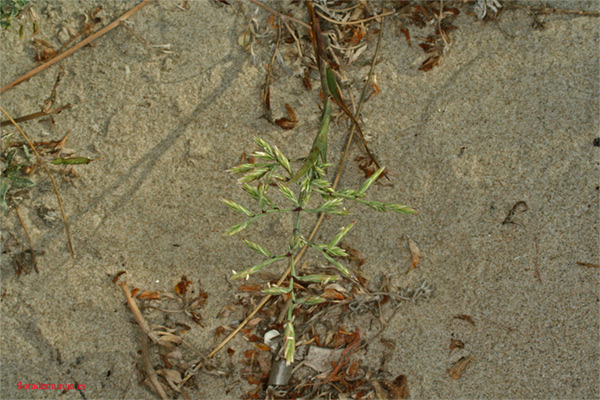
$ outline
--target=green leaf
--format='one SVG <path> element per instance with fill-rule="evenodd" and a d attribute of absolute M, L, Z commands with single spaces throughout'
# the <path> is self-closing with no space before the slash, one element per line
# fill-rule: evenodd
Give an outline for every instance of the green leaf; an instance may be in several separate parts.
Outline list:
<path fill-rule="evenodd" d="M 339 280 L 341 278 L 338 276 L 333 275 L 329 275 L 313 274 L 315 275 L 311 275 L 297 276 L 296 278 L 302 281 L 306 282 L 310 282 L 322 284 L 325 284 Z"/>
<path fill-rule="evenodd" d="M 319 179 L 315 179 L 311 181 L 311 185 L 315 188 L 321 189 L 327 192 L 333 192 L 333 188 L 332 190 L 331 185 L 326 179 L 320 178 Z"/>
<path fill-rule="evenodd" d="M 269 143 L 262 139 L 257 137 L 254 137 L 255 141 L 264 152 L 264 153 L 257 152 L 263 156 L 266 156 L 271 158 L 269 159 L 275 160 L 277 159 L 273 148 Z M 254 154 L 257 155 L 256 151 Z M 258 156 L 262 159 L 263 157 Z"/>
<path fill-rule="evenodd" d="M 51 161 L 51 164 L 56 165 L 74 165 L 87 164 L 94 160 L 84 157 L 79 157 L 63 158 L 59 157 Z"/>
<path fill-rule="evenodd" d="M 335 260 L 325 252 L 322 252 L 323 256 L 342 274 L 347 277 L 350 278 L 353 276 L 349 269 L 343 265 Z"/>
<path fill-rule="evenodd" d="M 280 295 L 289 293 L 292 289 L 288 287 L 283 287 L 273 286 L 262 290 L 262 293 L 269 295 Z"/>
<path fill-rule="evenodd" d="M 243 271 L 238 273 L 235 273 L 232 279 L 237 279 L 241 277 L 245 278 L 261 270 L 268 265 L 281 260 L 287 257 L 287 255 L 278 255 L 280 256 L 273 257 Z"/>
<path fill-rule="evenodd" d="M 366 192 L 366 191 L 370 186 L 371 184 L 377 180 L 384 170 L 384 168 L 381 168 L 378 170 L 372 175 L 367 179 L 360 189 L 359 188 L 358 194 L 362 194 Z"/>
<path fill-rule="evenodd" d="M 274 149 L 276 158 L 280 165 L 282 165 L 288 172 L 291 176 L 293 174 L 290 163 L 287 157 L 275 146 Z"/>
<path fill-rule="evenodd" d="M 326 301 L 325 299 L 319 296 L 307 296 L 301 298 L 297 300 L 296 301 L 297 304 L 308 305 L 306 306 L 316 305 L 322 303 Z"/>
<path fill-rule="evenodd" d="M 252 212 L 243 206 L 239 204 L 229 200 L 225 199 L 221 199 L 222 202 L 235 211 L 243 213 L 251 217 L 254 215 Z"/>
<path fill-rule="evenodd" d="M 36 185 L 35 184 L 34 182 L 27 178 L 13 176 L 9 179 L 11 180 L 13 185 L 19 188 L 24 188 L 32 186 Z"/>
<path fill-rule="evenodd" d="M 259 203 L 259 207 L 263 210 L 268 206 L 269 208 L 273 208 L 273 204 L 274 205 L 272 201 L 266 194 L 268 187 L 268 185 L 261 184 L 257 189 L 258 191 L 259 197 L 258 199 Z"/>
<path fill-rule="evenodd" d="M 0 208 L 4 210 L 6 210 L 8 207 L 5 197 L 11 185 L 11 181 L 7 178 L 3 177 L 0 177 Z"/>
<path fill-rule="evenodd" d="M 31 162 L 31 158 L 28 146 L 24 145 L 23 144 L 23 149 L 26 159 L 27 163 L 29 163 Z"/>
<path fill-rule="evenodd" d="M 358 196 L 358 192 L 354 190 L 348 189 L 337 192 L 333 192 L 332 194 L 333 196 L 340 197 L 346 199 L 353 199 Z"/>
<path fill-rule="evenodd" d="M 341 198 L 332 198 L 327 200 L 318 207 L 315 209 L 309 210 L 305 210 L 307 211 L 318 212 L 331 212 L 333 211 L 342 205 L 343 199 Z"/>
<path fill-rule="evenodd" d="M 418 212 L 414 209 L 410 207 L 401 205 L 399 204 L 386 204 L 387 208 L 392 211 L 403 214 L 417 214 Z"/>
<path fill-rule="evenodd" d="M 258 200 L 259 198 L 259 194 L 257 190 L 257 189 L 246 183 L 244 183 L 243 186 L 243 190 L 247 192 L 246 193 L 255 200 Z"/>
<path fill-rule="evenodd" d="M 330 93 L 339 105 L 341 102 L 340 92 L 334 75 L 332 70 L 331 69 L 327 64 L 326 67 L 326 76 L 327 86 Z"/>
<path fill-rule="evenodd" d="M 226 232 L 228 235 L 232 236 L 236 234 L 245 229 L 251 224 L 252 220 L 247 220 L 247 221 L 239 223 L 229 228 Z"/>
<path fill-rule="evenodd" d="M 337 246 L 333 246 L 331 247 L 327 247 L 325 250 L 329 255 L 334 256 L 341 257 L 345 257 L 348 255 L 346 251 L 343 249 Z"/>
<path fill-rule="evenodd" d="M 265 152 L 257 151 L 256 150 L 253 154 L 254 157 L 270 161 L 276 161 L 276 158 L 273 156 Z"/>
<path fill-rule="evenodd" d="M 357 199 L 358 202 L 366 205 L 375 210 L 375 211 L 382 212 L 386 211 L 386 209 L 385 204 L 377 201 L 369 201 L 365 200 Z"/>
<path fill-rule="evenodd" d="M 232 174 L 245 172 L 254 168 L 255 168 L 255 164 L 245 163 L 247 164 L 241 164 L 232 168 L 227 171 L 231 173 L 233 173 Z"/>
<path fill-rule="evenodd" d="M 341 216 L 348 215 L 349 213 L 347 210 L 343 209 L 333 209 L 335 210 L 328 211 L 326 212 L 333 215 L 337 215 Z"/>
<path fill-rule="evenodd" d="M 262 168 L 257 168 L 247 174 L 238 180 L 240 183 L 244 183 L 253 181 L 259 179 L 267 173 L 270 169 L 271 168 L 265 167 L 260 167 Z"/>
<path fill-rule="evenodd" d="M 347 234 L 352 228 L 355 224 L 355 222 L 352 222 L 352 223 L 346 226 L 341 228 L 339 233 L 334 237 L 328 245 L 331 248 L 337 245 Z"/>
<path fill-rule="evenodd" d="M 281 185 L 283 186 L 279 186 L 279 188 L 283 195 L 289 200 L 297 207 L 299 206 L 299 203 L 295 195 L 291 189 L 288 188 L 290 187 L 285 186 Z"/>
<path fill-rule="evenodd" d="M 272 254 L 266 249 L 262 246 L 258 244 L 248 240 L 244 240 L 244 242 L 249 248 L 258 253 L 270 258 L 272 257 Z"/>
<path fill-rule="evenodd" d="M 290 321 L 285 324 L 284 335 L 284 355 L 286 360 L 286 364 L 288 365 L 292 364 L 294 360 L 295 350 L 295 333 L 293 323 Z"/>

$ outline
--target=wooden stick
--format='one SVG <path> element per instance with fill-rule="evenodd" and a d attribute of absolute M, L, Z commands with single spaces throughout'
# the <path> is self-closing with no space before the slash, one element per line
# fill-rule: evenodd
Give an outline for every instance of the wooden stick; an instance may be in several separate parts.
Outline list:
<path fill-rule="evenodd" d="M 131 295 L 131 293 L 126 283 L 122 282 L 120 286 L 124 294 L 127 301 L 128 305 L 132 312 L 138 324 L 144 333 L 146 335 L 150 338 L 152 342 L 156 344 L 160 344 L 160 338 L 150 329 L 149 325 L 142 315 L 135 301 Z"/>
<path fill-rule="evenodd" d="M 30 78 L 70 55 L 116 27 L 123 21 L 138 11 L 152 0 L 143 0 L 142 2 L 128 11 L 110 24 L 80 42 L 47 62 L 30 71 L 14 81 L 8 84 L 0 89 L 0 94 Z"/>

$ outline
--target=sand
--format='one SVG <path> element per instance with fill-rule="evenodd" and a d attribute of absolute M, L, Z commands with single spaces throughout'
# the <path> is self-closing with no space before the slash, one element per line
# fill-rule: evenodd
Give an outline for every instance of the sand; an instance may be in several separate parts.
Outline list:
<path fill-rule="evenodd" d="M 408 287 L 427 279 L 436 289 L 428 299 L 402 305 L 381 336 L 395 344 L 393 352 L 377 341 L 370 345 L 364 363 L 376 372 L 385 354 L 388 373 L 407 375 L 411 398 L 528 398 L 595 399 L 600 397 L 599 271 L 575 262 L 599 263 L 598 186 L 599 149 L 592 144 L 598 136 L 599 96 L 598 17 L 566 15 L 544 16 L 546 30 L 533 30 L 530 17 L 523 11 L 509 11 L 496 25 L 460 15 L 451 47 L 441 65 L 426 73 L 417 69 L 426 57 L 414 36 L 411 48 L 391 19 L 386 29 L 376 78 L 382 92 L 366 104 L 361 116 L 374 152 L 393 175 L 393 186 L 373 186 L 370 198 L 399 202 L 419 209 L 417 216 L 378 214 L 351 204 L 352 216 L 327 220 L 319 236 L 325 240 L 353 219 L 357 225 L 346 241 L 366 258 L 365 272 L 371 277 L 388 276 L 394 287 Z M 57 179 L 70 223 L 77 257 L 70 259 L 61 222 L 43 220 L 41 209 L 59 210 L 49 181 L 45 174 L 36 174 L 36 188 L 22 200 L 20 210 L 39 255 L 39 272 L 15 276 L 14 251 L 1 254 L 1 352 L 0 391 L 2 398 L 153 398 L 136 371 L 140 334 L 119 288 L 111 282 L 115 273 L 126 269 L 128 285 L 148 290 L 170 290 L 184 274 L 209 296 L 203 312 L 204 328 L 195 328 L 185 337 L 204 353 L 215 347 L 214 329 L 231 321 L 216 318 L 221 307 L 234 302 L 238 284 L 227 282 L 232 270 L 251 266 L 258 259 L 241 243 L 248 237 L 276 251 L 284 248 L 292 220 L 272 218 L 234 239 L 223 233 L 240 218 L 220 202 L 222 197 L 249 204 L 234 179 L 225 170 L 237 164 L 243 151 L 254 151 L 253 135 L 264 137 L 294 158 L 307 153 L 318 122 L 318 94 L 304 90 L 299 78 L 282 69 L 275 75 L 271 100 L 278 118 L 287 102 L 296 110 L 300 122 L 296 130 L 284 131 L 263 119 L 259 95 L 271 49 L 265 37 L 254 45 L 254 57 L 237 43 L 246 26 L 245 18 L 212 1 L 191 1 L 187 12 L 168 0 L 148 5 L 128 20 L 147 46 L 122 27 L 116 29 L 60 63 L 64 71 L 55 104 L 73 103 L 73 108 L 54 117 L 55 124 L 34 121 L 22 124 L 34 140 L 54 140 L 71 130 L 67 145 L 79 155 L 100 159 L 77 169 L 77 179 Z M 86 1 L 34 2 L 43 39 L 59 45 L 64 27 L 80 28 L 83 15 L 101 3 L 103 23 L 112 21 L 136 3 Z M 248 344 L 238 337 L 230 346 L 238 350 L 235 357 L 219 354 L 216 364 L 230 371 L 225 377 L 198 375 L 199 388 L 189 392 L 193 398 L 239 398 L 247 389 L 239 375 L 239 357 Z M 1 104 L 14 117 L 38 111 L 53 87 L 59 67 L 55 66 L 2 95 Z M 34 67 L 32 44 L 12 30 L 0 32 L 0 85 L 6 84 Z M 85 385 L 85 391 L 18 390 L 18 383 L 76 383 Z M 13 235 L 27 246 L 14 212 L 0 216 L 3 244 Z M 330 133 L 330 158 L 337 163 L 348 131 L 342 121 Z M 348 71 L 358 89 L 374 51 L 374 43 Z M 341 187 L 357 187 L 365 178 L 352 161 L 342 176 Z M 446 370 L 464 354 L 474 357 L 461 379 L 452 379 Z M 417 270 L 406 273 L 410 258 L 408 236 L 416 242 L 424 256 Z M 597 2 L 553 2 L 559 7 L 598 10 Z M 511 224 L 502 224 L 514 204 L 526 201 L 527 211 L 517 210 Z M 264 23 L 267 14 L 244 2 L 246 13 Z M 448 351 L 452 337 L 465 343 L 462 353 Z M 356 144 L 350 158 L 363 154 Z M 301 8 L 285 6 L 301 17 Z M 468 314 L 474 324 L 457 317 Z"/>

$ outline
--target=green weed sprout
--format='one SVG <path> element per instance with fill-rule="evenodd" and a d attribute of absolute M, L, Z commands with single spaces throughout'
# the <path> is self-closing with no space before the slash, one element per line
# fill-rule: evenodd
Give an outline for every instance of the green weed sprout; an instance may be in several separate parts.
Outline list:
<path fill-rule="evenodd" d="M 0 210 L 5 211 L 9 208 L 6 199 L 7 194 L 11 188 L 23 189 L 34 185 L 34 182 L 24 176 L 21 172 L 22 167 L 28 165 L 32 165 L 32 163 L 27 146 L 23 146 L 23 150 L 25 155 L 25 161 L 20 163 L 15 161 L 15 157 L 16 149 L 8 149 L 0 155 Z"/>
<path fill-rule="evenodd" d="M 28 4 L 31 0 L 0 0 L 0 27 L 3 29 L 7 29 L 11 26 L 11 22 L 12 18 L 16 17 Z"/>
<path fill-rule="evenodd" d="M 244 174 L 239 180 L 243 189 L 258 205 L 258 211 L 254 211 L 242 205 L 226 199 L 221 200 L 229 207 L 244 216 L 245 220 L 227 229 L 228 235 L 234 235 L 246 229 L 254 222 L 270 214 L 296 213 L 295 226 L 291 233 L 287 252 L 282 254 L 273 254 L 263 246 L 248 240 L 243 241 L 250 249 L 264 257 L 264 261 L 240 272 L 234 272 L 233 279 L 247 278 L 270 265 L 284 260 L 289 263 L 290 273 L 289 285 L 285 287 L 271 286 L 264 289 L 263 293 L 273 295 L 289 295 L 292 300 L 288 310 L 288 316 L 284 331 L 284 354 L 288 365 L 294 361 L 295 337 L 292 311 L 298 305 L 314 305 L 326 301 L 321 296 L 296 297 L 294 289 L 294 280 L 305 282 L 314 282 L 323 284 L 336 281 L 342 278 L 354 278 L 353 272 L 333 257 L 347 257 L 346 251 L 337 245 L 354 226 L 354 221 L 342 228 L 329 243 L 316 243 L 308 240 L 300 231 L 301 215 L 323 213 L 334 215 L 346 215 L 347 211 L 343 207 L 343 202 L 347 200 L 355 201 L 380 212 L 391 211 L 403 214 L 415 214 L 415 210 L 406 206 L 364 199 L 367 191 L 383 172 L 383 167 L 369 177 L 358 190 L 348 190 L 336 191 L 325 178 L 325 170 L 330 164 L 317 161 L 298 181 L 296 191 L 289 187 L 290 180 L 296 176 L 292 170 L 289 159 L 276 147 L 259 138 L 254 138 L 260 150 L 253 153 L 255 162 L 242 164 L 228 170 L 234 174 Z M 321 274 L 301 275 L 297 273 L 294 263 L 295 257 L 305 245 L 317 250 L 329 264 L 337 269 L 338 275 Z M 277 187 L 279 191 L 289 203 L 288 207 L 279 206 L 269 197 L 268 190 L 272 187 Z M 309 199 L 314 192 L 322 197 L 320 203 L 315 207 L 309 207 Z"/>

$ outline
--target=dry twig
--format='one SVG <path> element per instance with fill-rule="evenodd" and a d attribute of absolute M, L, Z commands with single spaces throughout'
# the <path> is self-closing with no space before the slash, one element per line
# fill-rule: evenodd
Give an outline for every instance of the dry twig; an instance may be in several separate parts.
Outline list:
<path fill-rule="evenodd" d="M 144 333 L 146 335 L 150 338 L 152 342 L 156 344 L 160 344 L 160 340 L 156 333 L 151 330 L 147 322 L 142 315 L 135 301 L 132 296 L 127 284 L 123 281 L 120 286 L 124 294 L 127 301 L 129 307 L 134 315 L 136 321 Z"/>
<path fill-rule="evenodd" d="M 50 115 L 59 113 L 64 110 L 73 107 L 70 103 L 65 105 L 58 108 L 46 111 L 37 112 L 13 119 L 17 123 L 24 122 L 38 118 Z M 10 121 L 1 121 L 0 126 L 4 126 L 9 125 L 13 122 Z"/>

